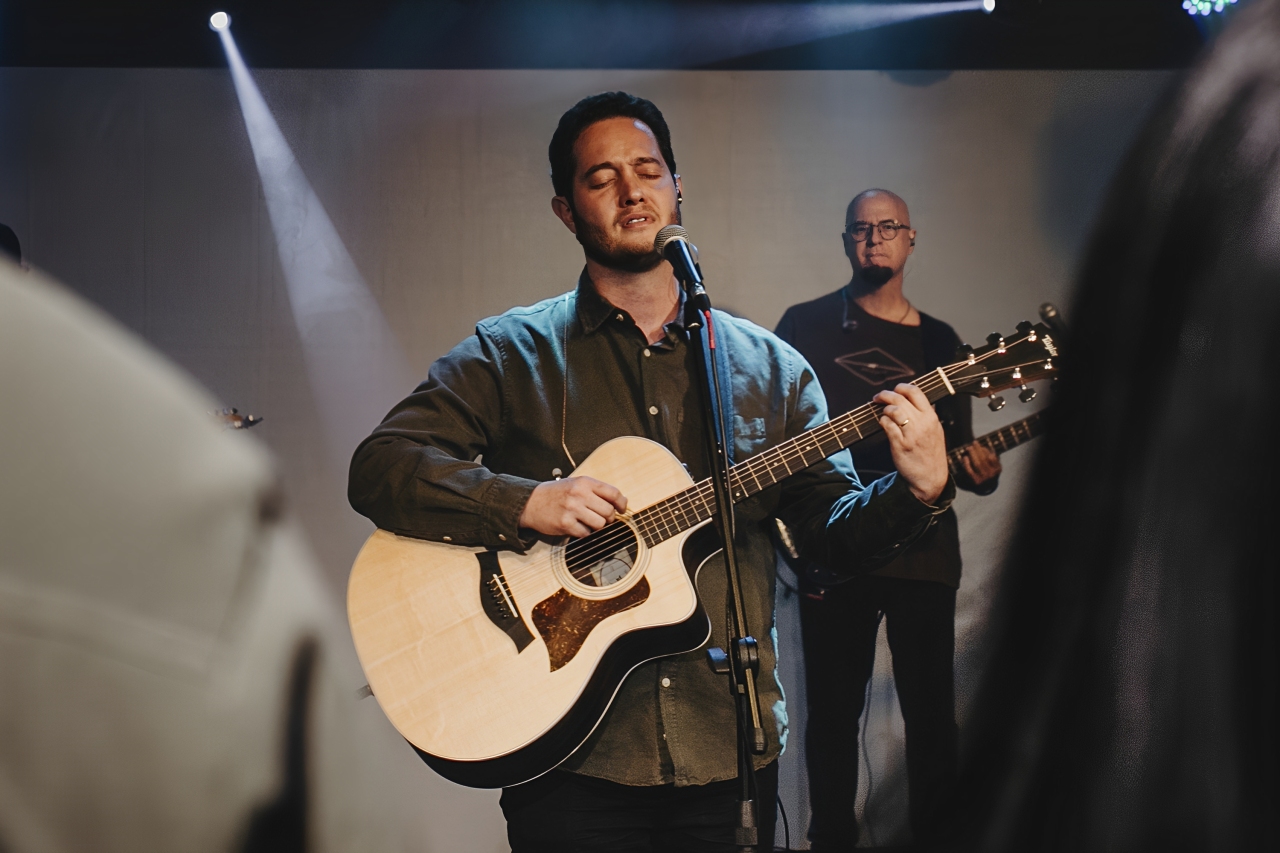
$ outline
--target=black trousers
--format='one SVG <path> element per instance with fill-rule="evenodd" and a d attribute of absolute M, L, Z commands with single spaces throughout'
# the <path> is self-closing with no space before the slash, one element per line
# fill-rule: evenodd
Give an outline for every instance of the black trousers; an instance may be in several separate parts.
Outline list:
<path fill-rule="evenodd" d="M 508 837 L 513 853 L 714 853 L 736 851 L 733 832 L 737 822 L 738 781 L 730 780 L 699 786 L 629 786 L 567 772 L 555 771 L 530 782 L 503 790 L 500 803 L 508 824 Z M 761 851 L 772 851 L 776 821 L 777 761 L 756 772 Z"/>
<path fill-rule="evenodd" d="M 858 733 L 867 683 L 872 674 L 880 613 L 884 614 L 896 688 L 904 721 L 910 824 L 917 844 L 941 843 L 930 821 L 954 781 L 958 759 L 953 674 L 955 590 L 942 583 L 871 576 L 863 576 L 827 592 L 822 601 L 800 597 L 801 628 L 806 665 L 807 723 L 805 746 L 810 788 L 811 818 L 809 837 L 816 847 L 842 849 L 853 846 L 859 838 L 855 812 L 859 762 Z"/>

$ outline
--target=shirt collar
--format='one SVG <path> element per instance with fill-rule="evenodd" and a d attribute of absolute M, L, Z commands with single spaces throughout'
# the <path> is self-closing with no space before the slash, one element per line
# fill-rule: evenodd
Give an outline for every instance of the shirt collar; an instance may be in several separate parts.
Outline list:
<path fill-rule="evenodd" d="M 623 312 L 598 293 L 584 267 L 579 279 L 575 298 L 577 314 L 585 334 L 591 334 L 612 317 Z M 685 295 L 683 288 L 677 287 L 679 307 L 675 319 L 666 326 L 684 329 L 683 322 Z"/>
<path fill-rule="evenodd" d="M 585 333 L 590 334 L 597 330 L 604 322 L 617 312 L 616 308 L 597 292 L 584 266 L 579 278 L 575 300 L 578 317 Z"/>

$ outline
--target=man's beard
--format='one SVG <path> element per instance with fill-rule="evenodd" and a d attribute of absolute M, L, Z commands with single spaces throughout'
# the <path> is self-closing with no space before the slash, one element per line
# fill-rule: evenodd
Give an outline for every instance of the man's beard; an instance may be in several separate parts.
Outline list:
<path fill-rule="evenodd" d="M 653 245 L 629 247 L 611 240 L 604 229 L 595 227 L 582 219 L 573 211 L 577 240 L 582 246 L 587 257 L 604 267 L 622 272 L 635 273 L 647 272 L 653 269 L 665 259 L 654 250 Z M 677 225 L 680 218 L 677 212 Z"/>
<path fill-rule="evenodd" d="M 878 289 L 892 279 L 894 272 L 892 268 L 881 266 L 867 266 L 859 269 L 858 276 L 859 281 L 863 283 L 873 290 Z"/>

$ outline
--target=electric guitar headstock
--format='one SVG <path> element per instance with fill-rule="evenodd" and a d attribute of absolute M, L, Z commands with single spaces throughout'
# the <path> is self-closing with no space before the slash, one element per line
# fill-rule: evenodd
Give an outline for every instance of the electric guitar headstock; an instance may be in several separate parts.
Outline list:
<path fill-rule="evenodd" d="M 988 337 L 987 345 L 978 349 L 963 344 L 957 352 L 958 362 L 939 369 L 945 375 L 946 381 L 954 392 L 990 398 L 988 405 L 994 412 L 1003 407 L 1005 401 L 996 392 L 1015 387 L 1020 388 L 1019 399 L 1027 403 L 1037 395 L 1028 383 L 1057 377 L 1055 361 L 1060 355 L 1061 344 L 1053 338 L 1054 331 L 1043 323 L 1035 324 L 1025 321 L 1018 324 L 1016 334 L 1007 337 L 994 333 Z"/>

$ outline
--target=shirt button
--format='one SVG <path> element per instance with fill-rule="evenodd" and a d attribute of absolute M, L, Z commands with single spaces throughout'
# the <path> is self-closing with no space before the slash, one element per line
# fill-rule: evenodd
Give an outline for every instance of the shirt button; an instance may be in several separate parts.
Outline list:
<path fill-rule="evenodd" d="M 500 541 L 506 541 L 506 538 L 504 534 L 499 534 L 498 537 Z"/>
<path fill-rule="evenodd" d="M 661 685 L 665 688 L 671 687 L 671 681 L 669 677 L 665 677 L 661 679 Z"/>
<path fill-rule="evenodd" d="M 646 357 L 651 357 L 652 354 L 650 349 L 648 348 L 647 348 L 643 350 L 643 355 Z"/>
<path fill-rule="evenodd" d="M 648 411 L 652 415 L 656 415 L 660 412 L 656 406 L 650 406 Z"/>
<path fill-rule="evenodd" d="M 616 315 L 616 319 L 620 321 L 624 320 L 624 315 L 620 313 Z"/>
<path fill-rule="evenodd" d="M 442 537 L 444 542 L 451 542 L 452 538 L 451 537 L 446 535 Z"/>

